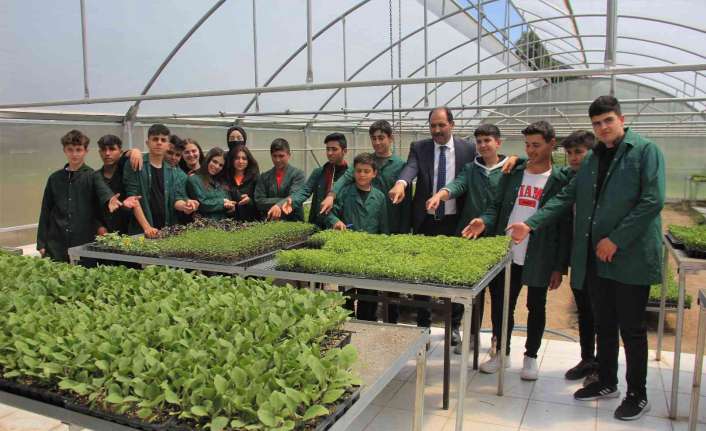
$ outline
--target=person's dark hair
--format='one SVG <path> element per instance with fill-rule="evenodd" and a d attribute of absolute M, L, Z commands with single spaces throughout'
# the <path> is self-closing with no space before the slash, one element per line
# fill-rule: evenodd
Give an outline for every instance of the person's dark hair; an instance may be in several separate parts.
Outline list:
<path fill-rule="evenodd" d="M 272 141 L 272 142 L 270 146 L 270 150 L 271 154 L 277 151 L 286 151 L 287 153 L 291 153 L 290 147 L 288 142 L 286 139 L 282 138 L 277 138 Z"/>
<path fill-rule="evenodd" d="M 324 142 L 325 144 L 331 141 L 335 141 L 339 144 L 342 149 L 347 149 L 347 141 L 345 136 L 341 133 L 336 132 L 330 134 L 325 137 Z"/>
<path fill-rule="evenodd" d="M 87 148 L 91 140 L 82 132 L 78 130 L 74 129 L 64 135 L 61 140 L 62 147 L 71 146 L 82 146 L 85 148 Z"/>
<path fill-rule="evenodd" d="M 116 147 L 122 150 L 122 142 L 120 138 L 116 136 L 111 134 L 107 134 L 98 139 L 97 144 L 100 150 L 105 149 L 109 147 Z"/>
<path fill-rule="evenodd" d="M 600 96 L 593 101 L 589 107 L 589 117 L 593 117 L 611 112 L 615 112 L 616 115 L 621 116 L 621 110 L 619 102 L 615 97 L 608 95 L 603 95 L 605 96 Z"/>
<path fill-rule="evenodd" d="M 587 149 L 592 149 L 595 144 L 595 136 L 592 132 L 585 130 L 576 130 L 562 140 L 561 144 L 566 150 L 578 147 L 584 147 Z"/>
<path fill-rule="evenodd" d="M 228 151 L 226 159 L 226 172 L 228 184 L 231 184 L 235 175 L 235 171 L 234 162 L 239 152 L 243 152 L 246 156 L 248 163 L 244 175 L 244 180 L 247 181 L 256 177 L 260 174 L 259 166 L 251 151 L 244 145 L 236 148 L 236 149 Z"/>
<path fill-rule="evenodd" d="M 228 128 L 226 135 L 226 142 L 230 141 L 229 140 L 229 137 L 232 131 L 237 130 L 240 132 L 243 137 L 244 146 L 246 143 L 247 145 L 247 134 L 243 128 L 239 126 L 232 126 Z"/>
<path fill-rule="evenodd" d="M 172 135 L 168 127 L 163 124 L 153 124 L 148 130 L 148 138 L 152 136 L 159 135 L 164 135 L 168 136 Z"/>
<path fill-rule="evenodd" d="M 204 153 L 198 142 L 190 138 L 185 138 L 187 139 L 182 140 L 185 149 L 186 145 L 191 144 L 195 145 L 198 149 L 199 153 L 199 162 L 200 168 L 204 163 Z M 179 163 L 179 167 L 187 174 L 191 171 L 190 170 L 182 156 L 182 158 Z"/>
<path fill-rule="evenodd" d="M 452 111 L 447 107 L 443 106 L 444 107 L 437 107 L 433 109 L 429 112 L 428 119 L 429 123 L 433 114 L 433 113 L 439 110 L 443 110 L 446 113 L 447 121 L 452 124 L 454 123 Z"/>
<path fill-rule="evenodd" d="M 541 135 L 546 142 L 548 143 L 557 136 L 553 127 L 548 121 L 540 120 L 529 125 L 521 132 L 524 136 L 531 135 Z"/>
<path fill-rule="evenodd" d="M 200 178 L 206 188 L 211 188 L 211 183 L 216 182 L 222 184 L 224 183 L 226 169 L 225 160 L 225 154 L 224 150 L 218 147 L 214 147 L 208 151 L 203 162 L 200 166 L 196 173 Z M 212 159 L 221 156 L 224 160 L 224 166 L 220 173 L 212 178 L 208 171 L 208 166 Z"/>
<path fill-rule="evenodd" d="M 379 131 L 385 134 L 390 138 L 393 134 L 393 130 L 391 125 L 388 121 L 384 120 L 376 120 L 369 128 L 369 135 L 372 136 L 375 132 Z"/>
<path fill-rule="evenodd" d="M 185 146 L 184 142 L 181 138 L 176 135 L 172 134 L 170 137 L 170 143 L 174 148 L 176 151 L 183 152 Z"/>
<path fill-rule="evenodd" d="M 477 128 L 475 129 L 474 133 L 474 137 L 485 136 L 489 136 L 499 140 L 501 137 L 501 133 L 499 129 L 496 125 L 492 124 L 482 124 Z"/>
<path fill-rule="evenodd" d="M 377 171 L 377 165 L 376 167 L 374 156 L 370 153 L 359 153 L 354 159 L 353 163 L 354 167 L 360 164 L 370 165 L 372 167 L 373 171 Z"/>

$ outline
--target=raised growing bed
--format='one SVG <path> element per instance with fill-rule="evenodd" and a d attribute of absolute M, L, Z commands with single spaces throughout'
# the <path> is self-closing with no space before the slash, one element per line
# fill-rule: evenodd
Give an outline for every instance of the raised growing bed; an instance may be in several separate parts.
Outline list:
<path fill-rule="evenodd" d="M 448 286 L 473 286 L 495 265 L 506 255 L 509 242 L 508 237 L 497 237 L 483 238 L 473 241 L 455 237 L 432 237 L 409 235 L 374 235 L 361 232 L 343 231 L 322 231 L 311 236 L 301 248 L 279 251 L 276 256 L 278 270 L 315 273 L 343 274 L 365 278 L 382 279 Z"/>
<path fill-rule="evenodd" d="M 227 220 L 215 221 L 207 219 L 199 219 L 187 226 L 174 226 L 163 229 L 157 239 L 147 239 L 141 236 L 130 236 L 113 233 L 97 237 L 96 242 L 88 246 L 89 250 L 102 251 L 148 257 L 177 258 L 203 262 L 234 263 L 272 252 L 276 250 L 301 243 L 318 229 L 312 224 L 298 222 L 254 222 L 244 223 Z"/>
<path fill-rule="evenodd" d="M 350 370 L 357 357 L 353 346 L 337 347 L 349 341 L 350 333 L 337 333 L 349 313 L 340 306 L 344 301 L 340 294 L 271 286 L 264 281 L 225 277 L 204 277 L 162 267 L 150 267 L 142 271 L 118 267 L 85 268 L 36 259 L 0 254 L 0 360 L 0 372 L 5 384 L 3 390 L 141 429 L 234 429 L 314 429 L 354 401 L 360 381 Z"/>
<path fill-rule="evenodd" d="M 666 307 L 674 309 L 678 307 L 678 284 L 676 281 L 674 273 L 670 265 L 668 269 L 667 278 Z M 651 286 L 647 307 L 652 308 L 659 308 L 661 300 L 661 294 L 662 284 L 660 283 Z M 690 308 L 691 306 L 692 298 L 690 294 L 685 294 L 684 303 L 684 308 Z"/>
<path fill-rule="evenodd" d="M 706 226 L 702 225 L 687 227 L 688 226 L 669 225 L 669 235 L 675 239 L 679 243 L 683 244 L 683 247 L 689 257 L 700 259 L 706 259 Z"/>

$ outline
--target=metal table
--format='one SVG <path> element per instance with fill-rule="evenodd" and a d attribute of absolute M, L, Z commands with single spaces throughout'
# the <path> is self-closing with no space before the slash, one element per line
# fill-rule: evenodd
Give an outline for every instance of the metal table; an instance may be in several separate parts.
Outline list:
<path fill-rule="evenodd" d="M 487 272 L 485 276 L 473 286 L 467 287 L 444 286 L 431 284 L 409 283 L 385 280 L 361 278 L 347 275 L 316 273 L 307 273 L 277 270 L 274 257 L 254 264 L 246 268 L 245 275 L 261 277 L 273 277 L 281 279 L 318 283 L 352 286 L 358 288 L 390 292 L 431 296 L 448 299 L 452 302 L 462 304 L 464 308 L 462 327 L 463 332 L 461 362 L 464 366 L 459 367 L 459 386 L 456 415 L 455 430 L 462 430 L 464 404 L 467 382 L 470 337 L 464 334 L 471 334 L 471 323 L 474 300 L 489 284 L 499 273 L 505 270 L 503 315 L 502 319 L 501 344 L 501 365 L 498 374 L 498 395 L 503 395 L 508 317 L 510 278 L 510 269 L 512 261 L 512 256 L 509 250 L 502 260 Z M 445 392 L 447 388 L 445 383 Z"/>
<path fill-rule="evenodd" d="M 689 414 L 689 431 L 695 431 L 698 421 L 701 382 L 703 370 L 703 361 L 706 333 L 706 290 L 699 290 L 698 298 L 699 308 L 699 319 L 697 333 L 697 341 L 695 355 L 695 363 Z"/>
<path fill-rule="evenodd" d="M 664 324 L 666 312 L 666 298 L 669 256 L 673 257 L 676 263 L 678 275 L 678 286 L 677 319 L 675 331 L 675 341 L 671 395 L 669 403 L 669 417 L 675 420 L 677 416 L 679 379 L 681 347 L 682 343 L 686 278 L 687 273 L 695 273 L 701 270 L 706 270 L 706 259 L 697 259 L 688 257 L 685 251 L 680 249 L 676 249 L 665 234 L 663 237 L 664 255 L 663 260 L 663 279 L 659 312 L 658 333 L 656 355 L 656 360 L 661 360 L 661 354 L 664 330 Z"/>
<path fill-rule="evenodd" d="M 411 359 L 416 358 L 417 372 L 414 412 L 412 431 L 421 431 L 423 422 L 424 392 L 426 369 L 426 345 L 430 338 L 429 329 L 379 323 L 352 321 L 344 324 L 344 329 L 352 331 L 351 344 L 357 348 L 359 361 L 354 367 L 363 381 L 360 396 L 352 405 L 331 427 L 331 431 L 345 430 L 375 398 Z M 24 410 L 56 419 L 69 425 L 70 430 L 86 428 L 97 430 L 118 431 L 129 431 L 133 428 L 6 392 L 0 390 L 0 402 Z M 395 339 L 397 344 L 389 343 L 390 339 Z"/>
<path fill-rule="evenodd" d="M 360 397 L 335 423 L 329 431 L 346 430 L 352 423 L 372 402 L 375 398 L 390 382 L 407 363 L 411 359 L 416 358 L 416 382 L 412 431 L 421 431 L 423 423 L 424 395 L 426 368 L 426 345 L 430 339 L 429 329 L 392 324 L 358 321 L 346 322 L 344 329 L 352 331 L 351 344 L 357 348 L 359 361 L 354 368 L 359 374 L 363 381 Z M 394 338 L 396 343 L 389 342 Z"/>

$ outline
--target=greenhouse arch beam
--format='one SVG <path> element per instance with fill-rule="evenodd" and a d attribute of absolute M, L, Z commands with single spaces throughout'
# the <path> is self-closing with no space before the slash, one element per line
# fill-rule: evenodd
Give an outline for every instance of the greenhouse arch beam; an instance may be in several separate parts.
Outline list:
<path fill-rule="evenodd" d="M 218 0 L 191 28 L 182 38 L 162 62 L 141 92 L 142 95 L 146 95 L 166 67 L 177 53 L 190 38 L 201 26 L 208 19 L 224 4 L 226 0 Z M 127 111 L 124 121 L 127 122 L 133 121 L 137 113 L 141 101 L 137 100 Z"/>
<path fill-rule="evenodd" d="M 312 42 L 322 35 L 337 23 L 364 5 L 370 2 L 370 0 L 362 0 L 331 21 L 320 30 L 311 36 Z M 288 64 L 296 58 L 298 54 L 307 49 L 308 42 L 305 42 L 290 55 L 265 82 L 262 86 L 267 87 L 284 69 Z M 248 112 L 257 99 L 254 96 L 248 103 L 243 110 L 243 112 Z"/>

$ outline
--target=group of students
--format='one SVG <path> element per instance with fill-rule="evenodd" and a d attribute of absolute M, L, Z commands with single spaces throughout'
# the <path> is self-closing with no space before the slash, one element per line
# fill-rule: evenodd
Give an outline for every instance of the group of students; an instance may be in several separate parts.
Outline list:
<path fill-rule="evenodd" d="M 216 147 L 203 154 L 197 142 L 174 137 L 166 126 L 157 123 L 148 129 L 146 155 L 137 150 L 123 152 L 120 139 L 108 134 L 97 141 L 104 166 L 94 173 L 84 162 L 89 139 L 74 129 L 61 139 L 68 165 L 50 176 L 43 199 L 37 241 L 39 252 L 57 260 L 67 260 L 67 248 L 92 241 L 95 234 L 116 231 L 156 236 L 161 227 L 186 222 L 196 213 L 216 219 L 230 217 L 240 220 L 304 220 L 303 203 L 311 198 L 309 221 L 323 229 L 354 230 L 377 234 L 402 233 L 456 235 L 471 239 L 484 235 L 512 235 L 512 262 L 510 278 L 509 334 L 514 326 L 513 314 L 522 286 L 527 286 L 527 337 L 521 377 L 526 380 L 538 379 L 537 355 L 545 329 L 547 292 L 558 288 L 570 265 L 572 290 L 578 309 L 582 360 L 565 374 L 570 381 L 585 378 L 584 387 L 574 394 L 579 401 L 618 397 L 617 382 L 618 330 L 626 349 L 628 394 L 614 415 L 621 420 L 637 419 L 650 409 L 646 396 L 647 348 L 645 310 L 650 284 L 661 281 L 660 213 L 664 200 L 664 162 L 660 149 L 625 126 L 619 103 L 613 96 L 601 96 L 590 105 L 589 113 L 595 133 L 578 130 L 562 140 L 569 166 L 559 167 L 551 160 L 557 137 L 554 129 L 547 121 L 534 122 L 522 130 L 527 157 L 501 155 L 502 137 L 498 126 L 484 123 L 474 131 L 475 143 L 452 137 L 453 117 L 447 108 L 436 108 L 428 114 L 432 139 L 413 143 L 407 162 L 392 154 L 393 130 L 386 120 L 375 121 L 368 130 L 373 152 L 358 154 L 350 167 L 346 162 L 347 144 L 344 134 L 333 133 L 325 137 L 327 162 L 308 176 L 289 163 L 291 152 L 287 141 L 279 137 L 269 145 L 273 168 L 263 174 L 247 146 L 245 130 L 234 125 L 227 132 L 228 151 Z M 490 283 L 491 320 L 494 340 L 500 340 L 504 273 Z M 358 300 L 355 314 L 358 319 L 376 320 L 378 303 Z M 494 352 L 481 366 L 482 373 L 498 372 L 501 355 Z M 454 344 L 460 353 L 459 312 L 454 310 Z M 418 325 L 429 326 L 431 320 L 427 307 L 418 309 Z M 399 309 L 391 304 L 388 311 L 391 322 L 397 322 Z"/>

